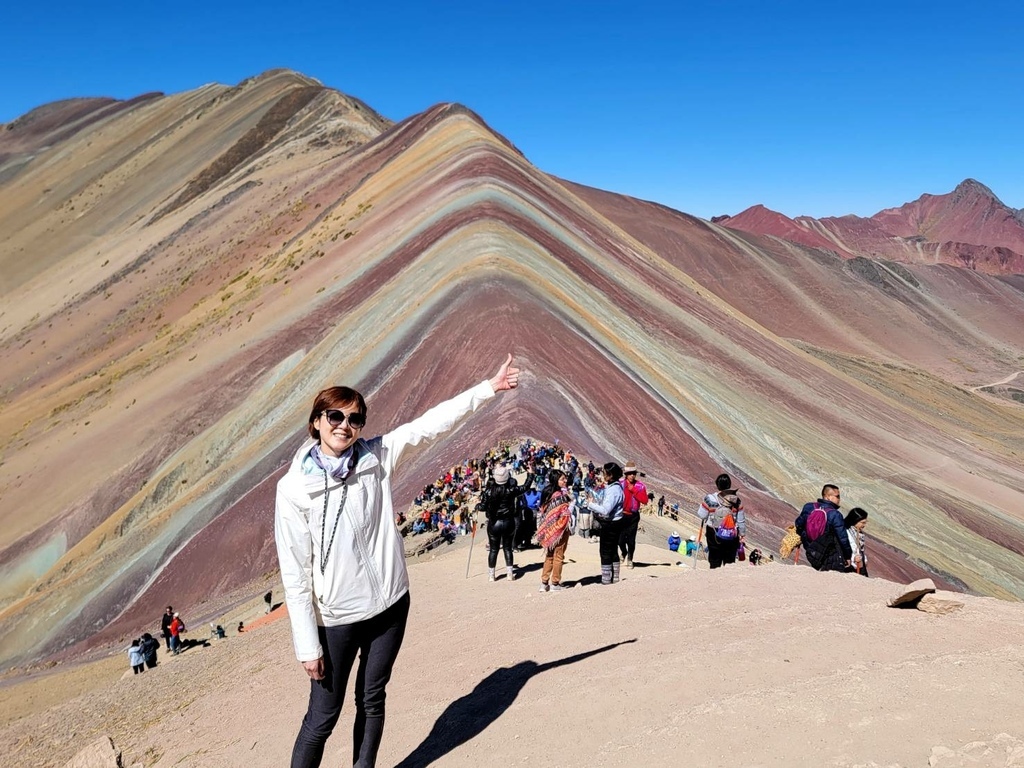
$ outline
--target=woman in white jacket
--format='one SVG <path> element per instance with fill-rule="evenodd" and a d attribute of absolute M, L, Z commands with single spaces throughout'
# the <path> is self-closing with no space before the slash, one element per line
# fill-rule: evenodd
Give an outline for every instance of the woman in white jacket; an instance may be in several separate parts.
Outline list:
<path fill-rule="evenodd" d="M 391 495 L 395 467 L 404 449 L 447 432 L 496 393 L 517 387 L 519 374 L 510 355 L 494 377 L 427 411 L 423 416 L 384 435 L 367 440 L 359 437 L 366 421 L 366 406 L 361 394 L 344 386 L 322 390 L 315 399 L 307 425 L 311 439 L 299 450 L 277 488 L 275 536 L 296 655 L 311 680 L 310 702 L 293 749 L 291 768 L 320 766 L 326 741 L 339 718 L 348 677 L 358 652 L 359 664 L 356 681 L 356 713 L 353 737 L 353 765 L 362 768 L 374 766 L 384 726 L 385 689 L 403 639 L 409 608 L 409 584 L 402 540 L 396 525 Z"/>

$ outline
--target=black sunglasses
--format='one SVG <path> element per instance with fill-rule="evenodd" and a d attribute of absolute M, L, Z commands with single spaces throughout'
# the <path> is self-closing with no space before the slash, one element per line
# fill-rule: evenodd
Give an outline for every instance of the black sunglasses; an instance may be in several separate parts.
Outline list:
<path fill-rule="evenodd" d="M 322 412 L 332 427 L 342 426 L 346 419 L 346 415 L 343 411 L 336 409 L 329 409 Z M 354 412 L 347 415 L 348 422 L 351 427 L 355 429 L 360 429 L 364 427 L 366 422 L 366 416 L 358 412 Z"/>

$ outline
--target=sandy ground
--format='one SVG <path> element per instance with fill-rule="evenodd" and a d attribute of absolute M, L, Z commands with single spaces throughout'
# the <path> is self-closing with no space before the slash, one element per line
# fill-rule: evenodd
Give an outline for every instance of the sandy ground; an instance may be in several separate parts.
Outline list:
<path fill-rule="evenodd" d="M 958 615 L 938 616 L 884 607 L 895 586 L 883 581 L 775 565 L 755 567 L 742 563 L 716 571 L 677 566 L 672 552 L 640 545 L 637 566 L 612 588 L 591 583 L 598 570 L 597 545 L 573 538 L 563 579 L 584 584 L 558 594 L 538 594 L 540 551 L 517 554 L 523 577 L 489 584 L 479 539 L 467 580 L 464 544 L 411 567 L 413 606 L 406 640 L 388 691 L 388 724 L 378 763 L 383 766 L 575 765 L 833 766 L 1016 765 L 1013 749 L 1024 759 L 1024 646 L 1024 606 L 986 598 L 960 597 L 967 605 Z M 65 678 L 69 670 L 0 690 L 3 701 L 45 683 L 62 689 L 68 700 L 6 724 L 0 731 L 3 765 L 59 766 L 97 735 L 108 733 L 125 753 L 125 766 L 285 766 L 304 707 L 309 683 L 291 653 L 289 622 L 279 620 L 162 663 L 141 677 L 125 676 L 107 660 L 77 671 L 90 677 L 92 689 L 84 695 Z M 352 707 L 348 707 L 329 745 L 326 764 L 348 764 Z M 987 762 L 970 762 L 987 749 Z"/>

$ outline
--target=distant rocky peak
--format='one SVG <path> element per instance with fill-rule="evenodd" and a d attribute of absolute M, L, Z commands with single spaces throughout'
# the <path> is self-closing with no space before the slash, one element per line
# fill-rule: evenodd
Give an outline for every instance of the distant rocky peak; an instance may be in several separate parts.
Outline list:
<path fill-rule="evenodd" d="M 953 191 L 953 202 L 958 202 L 965 199 L 974 199 L 980 197 L 986 198 L 1001 203 L 992 190 L 977 180 L 969 178 L 961 182 Z"/>

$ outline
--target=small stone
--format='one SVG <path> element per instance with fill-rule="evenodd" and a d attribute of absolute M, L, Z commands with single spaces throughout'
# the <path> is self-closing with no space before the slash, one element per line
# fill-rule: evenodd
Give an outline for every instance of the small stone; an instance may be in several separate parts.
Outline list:
<path fill-rule="evenodd" d="M 78 752 L 70 761 L 65 764 L 64 768 L 121 768 L 121 752 L 115 748 L 110 736 L 103 736 Z"/>
<path fill-rule="evenodd" d="M 888 607 L 910 608 L 915 607 L 917 603 L 924 595 L 936 592 L 936 588 L 932 579 L 920 579 L 908 585 L 888 601 Z"/>
<path fill-rule="evenodd" d="M 956 612 L 964 607 L 964 603 L 953 599 L 939 597 L 932 594 L 926 594 L 919 599 L 916 607 L 920 610 L 929 613 L 942 615 Z"/>

